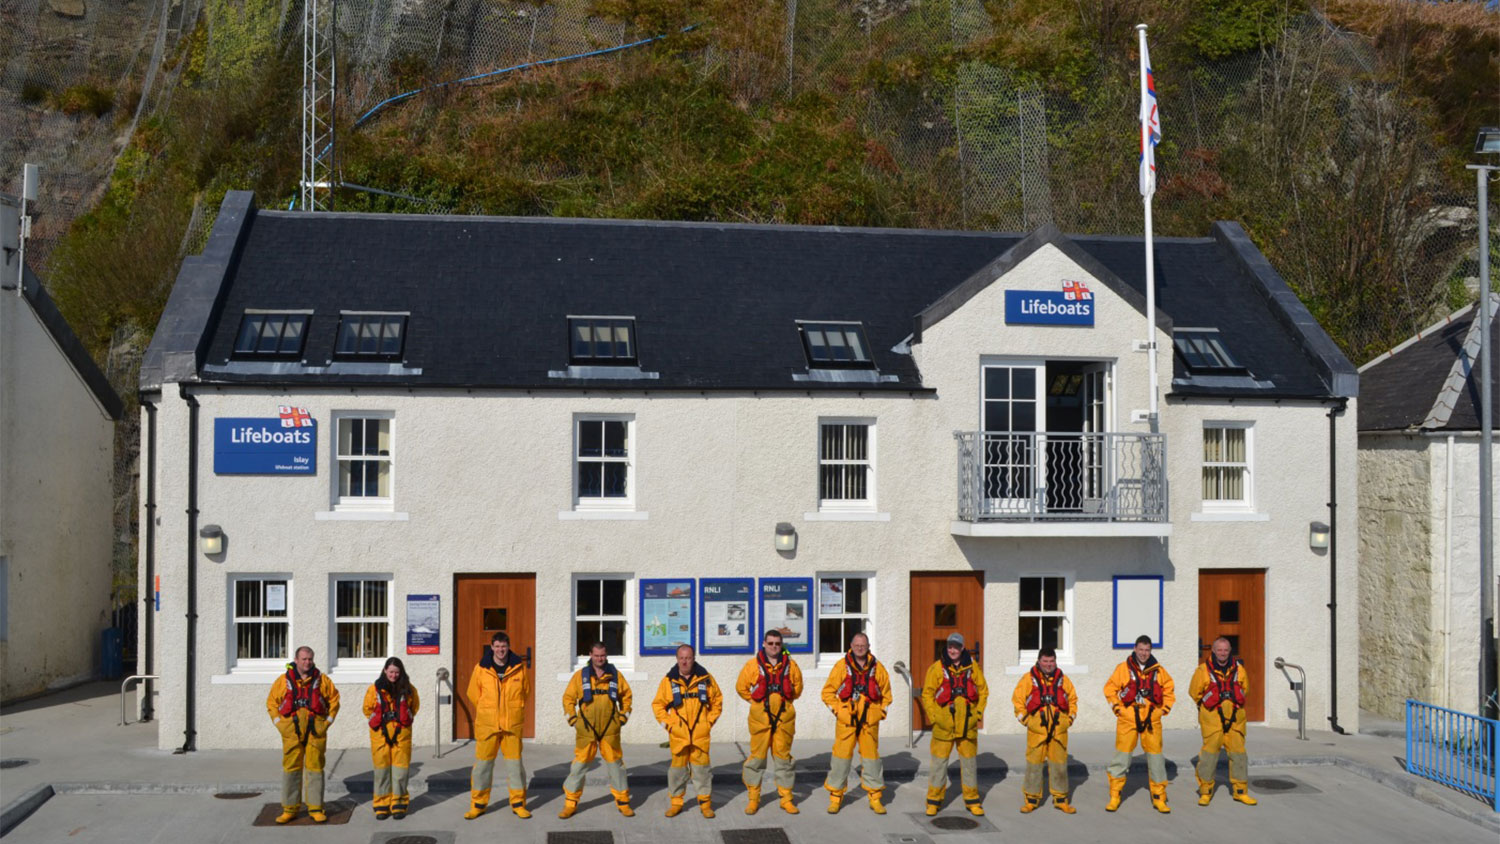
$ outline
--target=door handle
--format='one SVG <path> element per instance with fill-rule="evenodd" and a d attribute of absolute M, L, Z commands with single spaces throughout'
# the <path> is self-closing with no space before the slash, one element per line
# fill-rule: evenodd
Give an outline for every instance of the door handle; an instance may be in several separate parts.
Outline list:
<path fill-rule="evenodd" d="M 527 669 L 533 669 L 532 661 L 533 663 L 532 649 L 529 645 L 523 658 Z"/>
<path fill-rule="evenodd" d="M 973 642 L 972 655 L 975 659 L 979 659 L 981 652 L 981 643 L 978 639 Z"/>

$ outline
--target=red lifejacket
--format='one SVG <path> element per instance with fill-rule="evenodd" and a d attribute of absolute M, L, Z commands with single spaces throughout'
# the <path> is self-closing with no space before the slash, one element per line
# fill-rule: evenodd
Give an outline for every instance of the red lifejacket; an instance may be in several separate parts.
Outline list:
<path fill-rule="evenodd" d="M 1055 707 L 1061 712 L 1067 712 L 1070 706 L 1066 690 L 1062 683 L 1063 673 L 1059 668 L 1055 670 L 1050 680 L 1034 665 L 1030 672 L 1033 683 L 1032 689 L 1026 701 L 1026 711 L 1028 715 L 1034 714 L 1044 707 Z"/>
<path fill-rule="evenodd" d="M 397 703 L 392 704 L 390 695 L 383 691 L 377 690 L 380 705 L 369 719 L 369 725 L 372 730 L 381 729 L 385 724 L 394 722 L 403 727 L 410 727 L 414 721 L 410 709 L 408 696 L 403 695 Z"/>
<path fill-rule="evenodd" d="M 1121 703 L 1128 706 L 1144 703 L 1148 703 L 1154 706 L 1161 706 L 1164 699 L 1164 689 L 1156 677 L 1156 671 L 1152 670 L 1143 671 L 1137 667 L 1135 657 L 1127 657 L 1126 662 L 1131 680 L 1120 692 Z M 1155 664 L 1153 656 L 1152 662 L 1148 663 L 1148 669 Z"/>
<path fill-rule="evenodd" d="M 295 665 L 289 667 L 285 676 L 287 688 L 279 710 L 282 717 L 289 717 L 298 709 L 308 709 L 314 716 L 327 716 L 327 706 L 321 694 L 320 684 L 321 676 L 316 666 L 311 669 L 305 686 L 298 680 Z"/>
<path fill-rule="evenodd" d="M 758 651 L 756 657 L 756 662 L 760 673 L 759 680 L 750 688 L 751 699 L 756 702 L 763 702 L 772 694 L 780 695 L 784 698 L 788 697 L 790 686 L 787 676 L 790 661 L 790 657 L 783 653 L 781 660 L 773 665 L 765 656 L 764 651 Z"/>
<path fill-rule="evenodd" d="M 1246 702 L 1243 687 L 1237 680 L 1238 671 L 1242 669 L 1242 661 L 1233 658 L 1227 670 L 1221 673 L 1214 666 L 1212 656 L 1204 662 L 1208 672 L 1209 684 L 1201 700 L 1201 704 L 1205 709 L 1216 710 L 1224 700 L 1232 701 L 1235 708 L 1242 708 Z"/>
<path fill-rule="evenodd" d="M 845 657 L 846 676 L 837 693 L 839 699 L 846 702 L 861 695 L 878 703 L 883 697 L 876 672 L 876 660 L 872 653 L 867 656 L 867 667 L 861 672 L 856 666 L 851 651 Z"/>
<path fill-rule="evenodd" d="M 958 670 L 954 671 L 952 665 L 945 657 L 942 661 L 944 678 L 935 695 L 934 699 L 938 706 L 948 706 L 957 698 L 962 697 L 972 704 L 978 701 L 978 689 L 973 679 L 972 658 L 965 650 L 958 661 Z"/>

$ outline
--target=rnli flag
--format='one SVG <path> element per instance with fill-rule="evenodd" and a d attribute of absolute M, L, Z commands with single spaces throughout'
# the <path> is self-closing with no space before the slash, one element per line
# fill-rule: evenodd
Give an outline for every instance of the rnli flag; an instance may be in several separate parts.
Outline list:
<path fill-rule="evenodd" d="M 1148 197 L 1154 194 L 1156 186 L 1156 171 L 1154 150 L 1161 140 L 1161 126 L 1154 77 L 1144 37 L 1141 41 L 1141 63 L 1143 68 L 1144 78 L 1140 108 L 1140 131 L 1141 147 L 1139 181 L 1140 192 L 1143 197 Z"/>

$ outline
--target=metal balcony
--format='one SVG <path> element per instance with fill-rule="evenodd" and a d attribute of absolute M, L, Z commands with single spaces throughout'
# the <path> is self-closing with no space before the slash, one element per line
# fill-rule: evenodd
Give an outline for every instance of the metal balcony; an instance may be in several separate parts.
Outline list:
<path fill-rule="evenodd" d="M 1007 432 L 954 432 L 957 448 L 957 517 L 951 532 L 969 536 L 1167 536 L 1172 532 L 1168 517 L 1164 435 L 1147 433 Z"/>

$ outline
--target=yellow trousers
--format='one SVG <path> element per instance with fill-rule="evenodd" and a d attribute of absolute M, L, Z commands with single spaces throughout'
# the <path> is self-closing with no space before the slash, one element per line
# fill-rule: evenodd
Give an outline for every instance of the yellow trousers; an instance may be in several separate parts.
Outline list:
<path fill-rule="evenodd" d="M 628 804 L 630 799 L 626 770 L 624 764 L 620 737 L 618 732 L 606 734 L 596 741 L 593 737 L 577 737 L 575 741 L 575 755 L 568 774 L 564 781 L 563 788 L 566 797 L 576 802 L 581 796 L 587 767 L 597 756 L 602 757 L 602 763 L 610 782 L 610 790 L 617 803 Z"/>
<path fill-rule="evenodd" d="M 1248 785 L 1248 758 L 1246 748 L 1246 731 L 1247 715 L 1243 709 L 1237 710 L 1228 731 L 1224 732 L 1224 723 L 1219 712 L 1199 707 L 1198 712 L 1203 741 L 1196 768 L 1196 774 L 1201 794 L 1210 792 L 1213 787 L 1220 751 L 1224 750 L 1228 756 L 1230 781 L 1233 785 L 1244 786 Z"/>
<path fill-rule="evenodd" d="M 522 745 L 520 734 L 501 731 L 481 737 L 476 741 L 476 760 L 471 775 L 471 801 L 473 807 L 482 809 L 488 806 L 497 751 L 504 758 L 509 790 L 509 801 L 512 806 L 524 804 L 526 793 L 526 774 L 521 759 Z"/>
<path fill-rule="evenodd" d="M 1154 710 L 1143 732 L 1137 730 L 1133 707 L 1125 707 L 1117 719 L 1116 754 L 1107 767 L 1107 775 L 1116 779 L 1123 778 L 1128 770 L 1133 752 L 1138 744 L 1145 753 L 1150 783 L 1166 785 L 1167 779 L 1163 749 L 1161 713 Z"/>
<path fill-rule="evenodd" d="M 857 745 L 862 760 L 861 769 L 861 784 L 868 793 L 880 791 L 884 789 L 883 764 L 879 753 L 877 725 L 867 725 L 857 733 L 853 725 L 838 723 L 836 728 L 829 773 L 825 781 L 825 788 L 833 795 L 843 795 L 847 789 L 847 782 L 852 766 L 852 756 Z"/>
<path fill-rule="evenodd" d="M 326 719 L 311 719 L 303 709 L 295 714 L 297 728 L 305 732 L 310 726 L 314 734 L 300 740 L 290 720 L 283 722 L 283 784 L 282 805 L 284 809 L 296 810 L 304 801 L 310 810 L 322 809 L 324 800 L 324 765 L 326 757 Z"/>
<path fill-rule="evenodd" d="M 399 808 L 404 810 L 409 804 L 408 782 L 412 747 L 411 731 L 407 728 L 401 728 L 394 746 L 389 744 L 384 734 L 378 730 L 371 730 L 371 748 L 374 777 L 373 790 L 373 806 L 375 810 Z M 392 729 L 392 725 L 387 725 L 386 730 Z"/>
<path fill-rule="evenodd" d="M 758 727 L 752 725 L 750 732 L 750 751 L 742 769 L 742 781 L 748 787 L 759 788 L 762 784 L 768 753 L 772 758 L 773 776 L 778 789 L 791 789 L 794 784 L 794 760 L 790 752 L 794 734 L 794 724 L 784 719 L 773 732 L 769 725 Z"/>
<path fill-rule="evenodd" d="M 1028 730 L 1025 757 L 1027 765 L 1023 782 L 1023 793 L 1029 797 L 1040 799 L 1045 785 L 1049 786 L 1054 799 L 1065 798 L 1069 795 L 1069 781 L 1067 768 L 1068 752 L 1068 734 L 1066 730 L 1055 730 L 1049 741 L 1045 731 Z"/>
<path fill-rule="evenodd" d="M 711 765 L 709 751 L 690 746 L 685 748 L 679 753 L 673 754 L 668 772 L 668 795 L 673 803 L 681 803 L 686 792 L 686 788 L 690 778 L 694 785 L 700 802 L 708 802 L 711 797 Z"/>
<path fill-rule="evenodd" d="M 958 750 L 961 788 L 965 803 L 969 805 L 976 805 L 981 802 L 977 786 L 977 734 L 953 740 L 941 740 L 934 737 L 930 742 L 931 759 L 927 800 L 929 805 L 941 807 L 950 781 L 948 766 L 948 761 L 953 751 Z"/>

